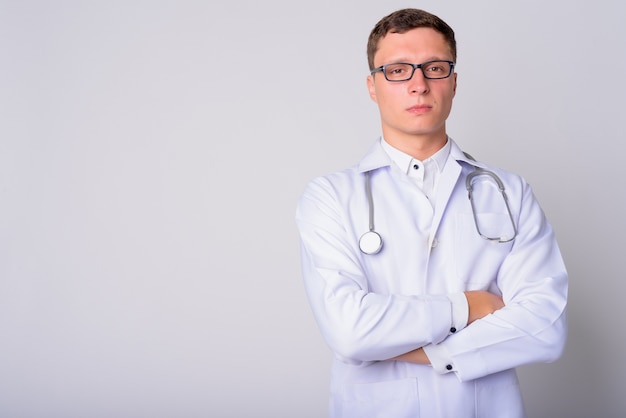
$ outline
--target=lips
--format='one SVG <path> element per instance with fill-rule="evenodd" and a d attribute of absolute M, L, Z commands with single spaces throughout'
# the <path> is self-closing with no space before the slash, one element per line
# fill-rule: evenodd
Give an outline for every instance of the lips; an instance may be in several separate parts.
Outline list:
<path fill-rule="evenodd" d="M 429 112 L 432 108 L 432 106 L 424 104 L 418 104 L 420 105 L 415 105 L 410 107 L 406 109 L 409 113 L 416 114 L 423 114 Z"/>

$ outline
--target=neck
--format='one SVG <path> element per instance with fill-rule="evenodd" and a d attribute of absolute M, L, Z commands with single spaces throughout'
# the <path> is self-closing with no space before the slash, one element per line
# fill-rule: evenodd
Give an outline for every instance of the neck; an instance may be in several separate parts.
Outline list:
<path fill-rule="evenodd" d="M 418 160 L 423 161 L 430 157 L 444 147 L 447 141 L 447 136 L 445 133 L 437 135 L 425 136 L 412 135 L 402 136 L 393 135 L 387 136 L 384 131 L 383 134 L 385 141 L 395 148 L 409 155 Z"/>

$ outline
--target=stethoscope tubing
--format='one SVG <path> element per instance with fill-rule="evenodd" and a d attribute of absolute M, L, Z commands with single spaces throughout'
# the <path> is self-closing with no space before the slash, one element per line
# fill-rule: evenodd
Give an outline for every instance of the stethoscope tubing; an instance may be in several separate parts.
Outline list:
<path fill-rule="evenodd" d="M 359 248 L 364 254 L 371 255 L 377 254 L 382 249 L 383 241 L 381 236 L 375 231 L 374 222 L 374 209 L 373 198 L 371 188 L 371 178 L 370 180 L 371 172 L 366 170 L 365 175 L 365 186 L 368 203 L 369 219 L 368 231 L 361 236 L 359 240 Z"/>
<path fill-rule="evenodd" d="M 504 184 L 498 176 L 492 171 L 476 167 L 466 178 L 466 188 L 468 192 L 468 198 L 471 204 L 473 216 L 477 232 L 482 238 L 492 242 L 505 243 L 512 241 L 517 235 L 517 228 L 510 207 L 508 197 L 506 193 Z M 513 235 L 511 238 L 499 237 L 490 237 L 482 233 L 480 229 L 478 220 L 477 218 L 473 196 L 473 192 L 472 179 L 482 175 L 486 175 L 493 179 L 496 183 L 500 192 L 502 195 L 513 230 Z"/>
<path fill-rule="evenodd" d="M 468 192 L 468 198 L 470 202 L 474 221 L 478 235 L 488 241 L 499 243 L 505 243 L 513 241 L 516 237 L 518 232 L 510 207 L 503 182 L 494 172 L 476 166 L 473 171 L 466 176 L 466 188 Z M 505 237 L 490 237 L 484 234 L 480 229 L 474 202 L 472 180 L 481 175 L 486 175 L 495 181 L 503 198 L 513 230 L 513 234 L 511 238 Z M 373 197 L 371 183 L 371 171 L 365 171 L 365 188 L 368 205 L 368 231 L 363 234 L 359 240 L 359 248 L 364 254 L 371 255 L 379 253 L 383 245 L 383 240 L 379 233 L 375 231 L 374 218 L 374 210 Z"/>

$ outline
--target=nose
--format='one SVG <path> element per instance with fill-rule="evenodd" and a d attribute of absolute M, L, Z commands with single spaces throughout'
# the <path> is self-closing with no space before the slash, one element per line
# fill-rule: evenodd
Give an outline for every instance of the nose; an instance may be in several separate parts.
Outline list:
<path fill-rule="evenodd" d="M 425 78 L 423 73 L 419 67 L 417 70 L 416 68 L 412 77 L 408 82 L 407 86 L 411 94 L 426 94 L 429 90 L 428 81 L 429 80 Z"/>

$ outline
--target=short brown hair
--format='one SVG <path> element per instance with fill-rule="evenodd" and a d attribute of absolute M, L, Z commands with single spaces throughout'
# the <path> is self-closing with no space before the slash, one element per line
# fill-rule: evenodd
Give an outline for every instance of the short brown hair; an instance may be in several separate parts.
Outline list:
<path fill-rule="evenodd" d="M 457 55 L 455 35 L 453 30 L 448 24 L 438 17 L 423 10 L 408 8 L 396 11 L 381 19 L 372 30 L 368 39 L 367 50 L 368 63 L 370 70 L 374 70 L 374 57 L 378 49 L 378 45 L 381 39 L 389 33 L 405 33 L 412 29 L 424 27 L 433 29 L 442 34 L 449 45 L 452 56 L 452 60 L 456 62 Z"/>

